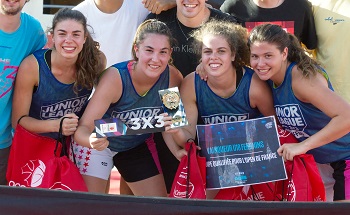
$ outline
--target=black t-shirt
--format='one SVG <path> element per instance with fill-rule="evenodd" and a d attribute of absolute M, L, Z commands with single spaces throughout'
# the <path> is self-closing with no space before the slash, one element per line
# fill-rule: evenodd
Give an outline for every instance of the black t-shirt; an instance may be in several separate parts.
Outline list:
<path fill-rule="evenodd" d="M 262 8 L 258 6 L 251 0 L 225 0 L 220 8 L 222 12 L 228 13 L 236 17 L 240 23 L 241 23 L 250 30 L 256 25 L 262 22 L 275 22 L 280 25 L 284 28 L 286 28 L 288 32 L 293 33 L 307 48 L 311 49 L 315 49 L 317 45 L 317 41 L 316 30 L 312 11 L 312 7 L 310 3 L 306 0 L 285 0 L 282 4 L 275 8 Z"/>
<path fill-rule="evenodd" d="M 199 63 L 199 56 L 192 47 L 193 39 L 190 35 L 196 28 L 190 28 L 185 26 L 177 19 L 176 14 L 176 7 L 169 10 L 165 11 L 158 15 L 154 14 L 149 14 L 146 19 L 156 19 L 161 21 L 167 24 L 171 31 L 173 36 L 177 42 L 173 47 L 173 52 L 172 56 L 174 65 L 183 75 L 184 77 L 190 73 L 194 71 Z M 227 20 L 236 23 L 237 21 L 234 16 L 229 15 L 220 11 L 216 9 L 209 8 L 210 12 L 210 19 L 216 19 Z"/>

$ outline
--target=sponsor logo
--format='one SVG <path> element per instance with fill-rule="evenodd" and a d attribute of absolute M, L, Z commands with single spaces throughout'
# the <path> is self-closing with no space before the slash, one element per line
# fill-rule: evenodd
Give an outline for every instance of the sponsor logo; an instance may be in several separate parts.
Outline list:
<path fill-rule="evenodd" d="M 85 103 L 88 98 L 88 96 L 83 96 L 81 97 L 69 99 L 55 103 L 41 106 L 41 111 L 40 115 L 42 120 L 52 119 L 56 119 L 62 117 L 67 114 L 70 113 L 76 113 L 82 110 L 83 107 Z"/>
<path fill-rule="evenodd" d="M 345 20 L 343 19 L 337 19 L 333 17 L 329 17 L 325 18 L 325 21 L 327 21 L 334 25 L 339 24 L 337 23 L 345 22 Z"/>
<path fill-rule="evenodd" d="M 296 138 L 309 137 L 309 135 L 303 131 L 306 128 L 307 124 L 304 118 L 301 110 L 298 104 L 288 104 L 286 105 L 275 105 L 275 108 L 277 117 L 283 128 L 291 132 Z"/>
<path fill-rule="evenodd" d="M 27 184 L 22 184 L 18 182 L 13 181 L 9 181 L 9 186 L 18 187 L 39 187 L 42 183 L 46 168 L 45 164 L 40 160 L 30 160 L 29 162 L 24 165 L 21 169 L 22 171 L 22 175 L 26 176 L 25 177 L 24 182 Z M 71 188 L 61 182 L 54 182 L 52 186 L 48 188 L 50 189 L 57 190 L 66 190 L 71 191 Z"/>
<path fill-rule="evenodd" d="M 28 187 L 37 187 L 41 185 L 44 175 L 46 168 L 45 164 L 40 160 L 30 160 L 26 165 L 22 167 L 22 174 L 25 175 L 26 175 L 26 177 L 24 181 L 26 182 Z"/>
<path fill-rule="evenodd" d="M 293 180 L 291 179 L 288 183 L 286 197 L 286 201 L 288 201 L 295 202 L 297 193 L 296 190 L 295 185 Z"/>
<path fill-rule="evenodd" d="M 190 181 L 187 189 L 187 167 L 184 167 L 179 175 L 179 178 L 174 188 L 173 194 L 175 198 L 186 198 L 186 193 L 187 193 L 189 198 L 191 197 L 194 191 L 194 186 Z M 186 190 L 187 190 L 188 188 L 188 194 Z"/>
<path fill-rule="evenodd" d="M 243 121 L 249 119 L 249 115 L 248 113 L 242 114 L 232 114 L 222 113 L 220 114 L 216 114 L 208 116 L 202 116 L 202 118 L 205 124 L 217 124 L 221 123 L 230 122 Z"/>

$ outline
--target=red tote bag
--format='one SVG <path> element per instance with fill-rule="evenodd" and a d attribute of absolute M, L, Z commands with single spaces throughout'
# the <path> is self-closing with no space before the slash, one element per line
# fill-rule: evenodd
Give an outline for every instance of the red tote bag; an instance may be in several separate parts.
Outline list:
<path fill-rule="evenodd" d="M 185 148 L 187 152 L 187 156 L 184 156 L 181 160 L 174 179 L 169 197 L 180 198 L 202 199 L 206 199 L 206 161 L 204 157 L 200 157 L 197 152 L 196 144 L 192 141 L 186 142 Z"/>
<path fill-rule="evenodd" d="M 46 165 L 46 169 L 40 188 L 47 188 L 55 190 L 83 191 L 87 192 L 88 191 L 85 183 L 78 169 L 72 161 L 65 155 L 61 157 L 58 156 L 49 160 Z"/>
<path fill-rule="evenodd" d="M 266 183 L 251 185 L 247 185 L 243 187 L 237 187 L 221 189 L 217 194 L 214 199 L 225 200 L 238 200 L 259 201 L 273 201 L 278 197 L 275 197 L 275 184 L 272 182 L 268 182 L 270 183 Z"/>
<path fill-rule="evenodd" d="M 324 185 L 315 161 L 313 155 L 309 154 L 302 154 L 294 157 L 293 161 L 286 161 L 285 164 L 288 179 L 281 181 L 277 181 L 275 184 L 275 194 L 276 200 L 291 201 L 325 201 L 325 190 Z M 279 126 L 278 131 L 281 145 L 286 144 L 295 143 L 299 142 L 294 136 L 293 134 L 285 130 Z"/>
<path fill-rule="evenodd" d="M 82 177 L 74 163 L 69 160 L 66 155 L 66 145 L 57 140 L 30 132 L 24 128 L 18 123 L 15 132 L 10 152 L 8 163 L 8 167 L 6 175 L 9 186 L 15 186 L 37 188 L 44 188 L 65 190 L 88 191 Z M 69 183 L 65 180 L 69 178 Z M 62 126 L 63 119 L 61 119 L 61 124 Z"/>
<path fill-rule="evenodd" d="M 29 131 L 24 128 L 19 124 L 17 124 L 10 152 L 8 163 L 8 167 L 6 175 L 9 186 L 32 187 L 38 187 L 41 185 L 46 168 L 47 161 L 55 157 L 53 153 L 56 147 L 56 140 L 48 137 L 45 137 Z M 61 149 L 58 149 L 57 152 L 60 153 Z"/>
<path fill-rule="evenodd" d="M 293 201 L 291 202 L 300 201 L 325 201 L 325 190 L 323 182 L 318 170 L 316 163 L 312 155 L 308 154 L 303 154 L 294 157 L 293 161 L 286 161 L 286 168 L 288 179 L 281 181 L 276 182 L 275 191 L 275 196 L 284 201 Z"/>

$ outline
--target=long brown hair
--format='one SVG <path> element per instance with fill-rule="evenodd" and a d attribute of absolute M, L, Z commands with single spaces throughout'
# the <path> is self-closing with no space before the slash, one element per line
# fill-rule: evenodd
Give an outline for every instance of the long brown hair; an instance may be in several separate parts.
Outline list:
<path fill-rule="evenodd" d="M 99 47 L 99 43 L 93 40 L 87 28 L 87 21 L 85 17 L 81 12 L 67 8 L 62 8 L 55 14 L 50 31 L 53 35 L 54 30 L 58 23 L 67 20 L 74 20 L 82 24 L 84 29 L 84 33 L 86 40 L 81 51 L 78 55 L 76 63 L 76 76 L 74 86 L 74 92 L 78 93 L 77 92 L 83 88 L 92 89 L 95 82 L 97 78 L 97 74 L 102 71 L 98 71 L 99 65 L 99 53 L 100 55 Z"/>
<path fill-rule="evenodd" d="M 264 24 L 255 27 L 251 32 L 247 42 L 249 46 L 255 42 L 265 42 L 276 45 L 278 49 L 282 52 L 287 46 L 288 50 L 288 54 L 287 59 L 290 62 L 295 62 L 300 70 L 302 71 L 304 77 L 308 77 L 311 75 L 315 75 L 316 73 L 321 71 L 321 64 L 306 54 L 299 41 L 293 34 L 288 33 L 284 30 L 279 25 L 269 24 Z"/>

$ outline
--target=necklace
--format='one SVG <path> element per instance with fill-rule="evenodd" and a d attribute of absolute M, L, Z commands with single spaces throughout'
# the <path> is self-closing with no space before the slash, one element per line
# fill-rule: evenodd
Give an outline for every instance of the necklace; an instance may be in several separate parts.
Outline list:
<path fill-rule="evenodd" d="M 180 29 L 180 30 L 185 38 L 186 38 L 186 42 L 187 41 L 191 38 L 191 36 L 187 37 L 183 30 L 179 21 L 177 17 L 176 16 L 177 23 Z"/>

